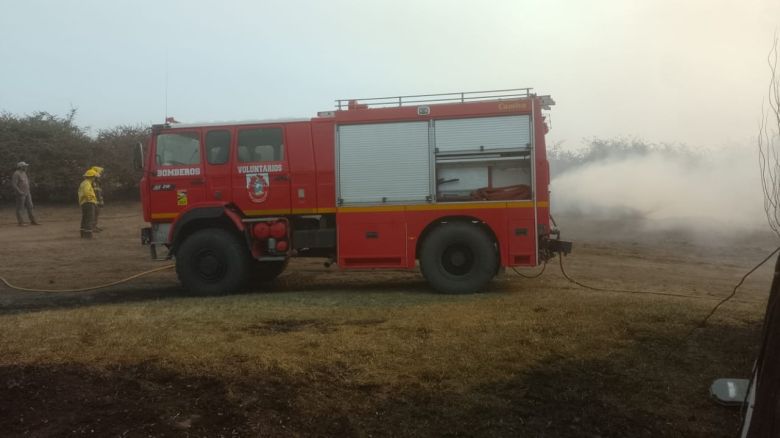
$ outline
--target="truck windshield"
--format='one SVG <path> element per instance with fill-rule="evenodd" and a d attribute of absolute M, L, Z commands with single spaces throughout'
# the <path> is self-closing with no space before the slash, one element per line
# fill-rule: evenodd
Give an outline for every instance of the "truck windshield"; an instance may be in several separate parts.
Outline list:
<path fill-rule="evenodd" d="M 200 164 L 200 144 L 198 132 L 183 132 L 181 133 L 167 133 L 158 135 L 156 145 L 156 161 L 157 165 L 162 167 L 173 166 Z"/>

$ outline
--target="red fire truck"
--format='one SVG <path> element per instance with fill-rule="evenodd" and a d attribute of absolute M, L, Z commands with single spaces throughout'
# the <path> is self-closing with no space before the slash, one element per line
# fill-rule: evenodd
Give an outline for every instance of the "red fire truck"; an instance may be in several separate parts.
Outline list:
<path fill-rule="evenodd" d="M 161 259 L 175 258 L 177 275 L 186 289 L 205 294 L 235 291 L 249 282 L 271 281 L 285 269 L 290 257 L 321 257 L 345 269 L 419 269 L 432 287 L 443 293 L 471 293 L 481 290 L 504 267 L 534 267 L 561 251 L 568 252 L 572 244 L 560 241 L 549 222 L 549 171 L 544 136 L 548 129 L 542 112 L 555 103 L 549 96 L 537 96 L 530 88 L 496 91 L 337 100 L 335 110 L 321 112 L 312 119 L 193 124 L 168 123 L 153 126 L 141 184 L 144 218 L 151 226 L 142 230 L 142 242 L 150 245 L 155 259 L 158 246 L 169 250 Z"/>

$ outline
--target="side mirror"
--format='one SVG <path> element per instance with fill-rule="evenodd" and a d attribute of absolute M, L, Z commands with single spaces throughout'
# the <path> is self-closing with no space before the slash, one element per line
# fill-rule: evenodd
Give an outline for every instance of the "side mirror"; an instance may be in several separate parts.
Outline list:
<path fill-rule="evenodd" d="M 134 150 L 133 163 L 135 169 L 140 170 L 144 169 L 144 157 L 143 144 L 140 142 L 138 142 Z"/>

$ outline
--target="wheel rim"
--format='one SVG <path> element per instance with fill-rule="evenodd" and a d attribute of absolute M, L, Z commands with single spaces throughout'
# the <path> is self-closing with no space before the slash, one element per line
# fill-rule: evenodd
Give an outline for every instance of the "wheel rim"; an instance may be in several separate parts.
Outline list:
<path fill-rule="evenodd" d="M 215 252 L 209 249 L 205 249 L 196 253 L 194 265 L 199 276 L 204 280 L 210 282 L 215 282 L 224 278 L 227 266 L 225 264 L 218 256 Z"/>
<path fill-rule="evenodd" d="M 448 246 L 442 254 L 441 261 L 445 271 L 452 275 L 461 276 L 468 274 L 473 269 L 475 262 L 474 254 L 469 246 L 458 244 Z"/>

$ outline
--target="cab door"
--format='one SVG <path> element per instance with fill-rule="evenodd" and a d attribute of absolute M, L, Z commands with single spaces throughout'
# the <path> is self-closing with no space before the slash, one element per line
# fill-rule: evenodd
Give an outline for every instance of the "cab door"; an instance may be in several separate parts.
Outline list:
<path fill-rule="evenodd" d="M 232 199 L 231 180 L 230 182 L 231 141 L 233 133 L 231 128 L 212 128 L 205 131 L 204 137 L 205 155 L 205 168 L 206 182 L 205 195 L 207 200 L 229 203 Z"/>
<path fill-rule="evenodd" d="M 263 126 L 249 126 L 237 128 L 235 171 L 232 177 L 232 193 L 234 203 L 246 214 L 251 216 L 291 214 L 290 185 L 290 174 L 285 144 L 284 131 L 282 125 L 265 125 Z"/>
<path fill-rule="evenodd" d="M 153 220 L 171 220 L 188 207 L 205 199 L 205 181 L 202 160 L 201 135 L 199 130 L 168 131 L 160 133 L 156 136 L 152 171 L 149 179 L 151 192 L 150 200 L 151 216 Z"/>

